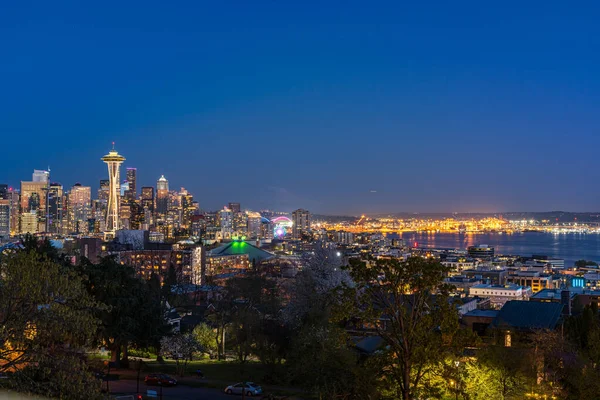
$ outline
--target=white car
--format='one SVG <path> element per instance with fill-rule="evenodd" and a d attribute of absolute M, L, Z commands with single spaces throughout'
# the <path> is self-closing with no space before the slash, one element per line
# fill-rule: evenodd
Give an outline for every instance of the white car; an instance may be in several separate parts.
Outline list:
<path fill-rule="evenodd" d="M 246 382 L 242 383 L 238 383 L 225 388 L 225 394 L 236 394 L 241 395 L 242 393 L 249 397 L 262 394 L 262 388 L 258 385 L 252 382 Z"/>

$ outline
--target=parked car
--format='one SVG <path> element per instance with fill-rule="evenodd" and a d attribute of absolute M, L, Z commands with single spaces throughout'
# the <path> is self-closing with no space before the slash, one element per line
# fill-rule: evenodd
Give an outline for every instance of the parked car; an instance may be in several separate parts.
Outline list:
<path fill-rule="evenodd" d="M 177 380 L 173 378 L 168 375 L 159 373 L 154 373 L 146 376 L 144 380 L 147 385 L 151 385 L 172 386 L 177 386 Z"/>
<path fill-rule="evenodd" d="M 258 395 L 262 394 L 262 388 L 258 385 L 252 382 L 246 382 L 242 383 L 238 383 L 225 388 L 225 393 L 230 394 L 237 394 L 241 395 L 242 393 L 249 397 L 251 396 Z"/>

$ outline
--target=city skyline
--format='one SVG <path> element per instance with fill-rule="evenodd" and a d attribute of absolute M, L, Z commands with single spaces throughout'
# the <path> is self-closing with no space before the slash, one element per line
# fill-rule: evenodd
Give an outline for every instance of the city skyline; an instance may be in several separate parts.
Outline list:
<path fill-rule="evenodd" d="M 600 58 L 596 51 L 600 34 L 595 18 L 599 6 L 566 9 L 558 4 L 438 4 L 434 6 L 390 2 L 367 8 L 357 2 L 297 6 L 289 4 L 191 4 L 174 7 L 153 3 L 127 3 L 115 14 L 110 7 L 37 3 L 33 5 L 9 4 L 0 16 L 0 35 L 5 54 L 0 73 L 7 77 L 0 105 L 0 130 L 7 152 L 0 159 L 1 180 L 15 187 L 35 169 L 51 166 L 53 176 L 67 188 L 77 182 L 94 187 L 106 175 L 96 159 L 114 140 L 127 157 L 127 166 L 138 168 L 138 187 L 151 186 L 164 173 L 173 188 L 185 187 L 198 196 L 203 208 L 216 209 L 230 201 L 238 201 L 248 207 L 290 210 L 301 207 L 325 214 L 352 214 L 408 211 L 421 212 L 544 210 L 593 211 L 600 208 L 599 172 L 593 166 L 600 138 L 596 133 Z"/>

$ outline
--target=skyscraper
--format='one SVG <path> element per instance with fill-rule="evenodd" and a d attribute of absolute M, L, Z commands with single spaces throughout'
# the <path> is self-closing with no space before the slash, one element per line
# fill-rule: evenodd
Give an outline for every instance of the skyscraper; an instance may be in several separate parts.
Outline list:
<path fill-rule="evenodd" d="M 62 220 L 63 214 L 63 186 L 59 183 L 51 183 L 49 187 L 48 198 L 48 210 L 47 214 L 49 219 L 48 222 L 48 231 L 51 233 L 61 233 Z"/>
<path fill-rule="evenodd" d="M 48 181 L 49 171 L 34 170 L 32 181 L 21 181 L 21 202 L 20 209 L 22 214 L 35 212 L 36 217 L 38 221 L 36 225 L 31 222 L 33 217 L 28 216 L 27 224 L 27 233 L 35 233 L 45 231 L 45 221 L 48 185 Z"/>
<path fill-rule="evenodd" d="M 166 215 L 168 210 L 168 206 L 169 188 L 167 179 L 162 175 L 157 182 L 157 191 L 156 210 L 157 214 Z"/>
<path fill-rule="evenodd" d="M 88 233 L 88 221 L 91 216 L 91 187 L 82 185 L 77 182 L 71 189 L 69 196 L 69 201 L 70 231 L 76 233 Z"/>
<path fill-rule="evenodd" d="M 292 212 L 292 217 L 293 227 L 292 225 L 293 233 L 293 237 L 297 239 L 301 238 L 303 234 L 307 233 L 311 227 L 311 216 L 309 211 L 302 209 L 298 209 Z"/>
<path fill-rule="evenodd" d="M 239 213 L 241 212 L 241 208 L 240 203 L 231 203 L 231 201 L 228 205 L 228 207 L 234 214 Z"/>
<path fill-rule="evenodd" d="M 98 192 L 98 199 L 102 201 L 102 200 L 108 203 L 108 200 L 110 188 L 110 181 L 107 179 L 104 179 L 100 180 L 100 186 Z"/>
<path fill-rule="evenodd" d="M 7 194 L 7 199 L 9 200 L 10 214 L 10 227 L 11 235 L 17 235 L 19 232 L 19 227 L 20 205 L 20 196 L 19 192 L 9 188 Z"/>
<path fill-rule="evenodd" d="M 106 226 L 105 237 L 114 237 L 119 227 L 120 188 L 120 167 L 124 160 L 126 159 L 114 149 L 114 142 L 113 144 L 113 149 L 100 160 L 104 161 L 107 164 L 109 176 L 109 194 L 106 218 Z"/>
<path fill-rule="evenodd" d="M 126 194 L 125 194 L 128 200 L 135 200 L 137 196 L 137 170 L 136 168 L 128 167 L 126 170 L 126 175 L 127 181 L 129 186 L 127 191 Z"/>
<path fill-rule="evenodd" d="M 5 239 L 7 239 L 10 235 L 10 200 L 6 198 L 0 198 L 0 242 Z"/>
<path fill-rule="evenodd" d="M 6 184 L 0 184 L 0 199 L 7 199 L 8 197 L 8 185 Z"/>

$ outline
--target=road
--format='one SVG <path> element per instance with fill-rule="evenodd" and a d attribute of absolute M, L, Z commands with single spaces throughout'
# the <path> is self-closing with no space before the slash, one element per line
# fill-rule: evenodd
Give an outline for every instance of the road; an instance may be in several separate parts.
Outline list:
<path fill-rule="evenodd" d="M 224 394 L 221 390 L 206 388 L 198 388 L 182 385 L 174 387 L 163 387 L 162 398 L 165 400 L 222 400 L 234 400 L 237 398 L 241 398 L 241 396 L 231 396 Z M 137 383 L 135 380 L 121 380 L 109 382 L 111 394 L 136 394 Z M 160 387 L 154 386 L 148 386 L 144 383 L 140 381 L 140 392 L 145 395 L 148 389 L 153 390 L 160 394 Z"/>

